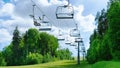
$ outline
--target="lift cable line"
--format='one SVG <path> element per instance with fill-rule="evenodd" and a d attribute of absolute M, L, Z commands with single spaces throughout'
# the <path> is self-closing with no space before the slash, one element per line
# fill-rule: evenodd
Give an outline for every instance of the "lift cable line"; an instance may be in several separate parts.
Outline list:
<path fill-rule="evenodd" d="M 29 15 L 33 18 L 34 25 L 37 26 L 41 26 L 41 24 L 37 22 L 37 19 L 35 17 L 35 6 L 37 5 L 32 5 L 33 7 L 33 15 Z"/>
<path fill-rule="evenodd" d="M 55 22 L 49 18 L 41 9 L 33 0 L 31 0 L 32 3 L 36 5 L 36 6 L 42 14 L 46 16 L 46 18 L 52 22 Z"/>
<path fill-rule="evenodd" d="M 48 19 L 53 22 L 48 16 L 47 17 L 43 11 L 42 11 L 40 7 L 39 8 L 33 0 L 30 0 L 33 2 L 31 3 L 35 3 L 34 4 L 40 11 L 44 16 L 43 15 L 42 18 L 43 20 L 45 15 L 46 16 L 47 18 Z M 47 31 L 51 30 L 52 25 L 46 22 L 46 24 L 50 26 L 49 27 L 47 26 L 47 28 L 46 28 L 43 27 L 38 30 L 43 31 L 49 30 Z M 58 39 L 60 41 L 64 41 L 65 38 L 64 38 L 62 34 L 59 34 Z M 34 8 L 33 10 L 33 14 L 34 15 Z M 33 19 L 35 20 L 35 17 L 33 16 L 34 17 Z M 37 26 L 43 25 L 41 24 Z M 41 19 L 40 16 L 39 19 Z M 45 21 L 43 21 L 44 22 L 45 24 Z M 60 30 L 59 33 L 61 32 Z M 33 21 L 35 22 L 37 21 Z M 38 23 L 37 22 L 37 24 L 38 24 Z"/>
<path fill-rule="evenodd" d="M 44 17 L 45 17 L 51 21 L 54 22 L 48 17 L 47 17 L 41 9 L 41 8 L 37 6 L 35 2 L 32 0 L 30 1 L 33 1 L 31 2 L 35 4 L 32 6 L 36 6 L 40 11 L 43 15 L 41 19 L 41 17 L 39 17 L 40 22 L 41 20 L 40 24 L 37 22 L 34 16 L 34 7 L 33 9 L 33 13 L 34 25 L 36 26 L 40 26 L 39 30 L 42 31 L 51 31 L 52 27 L 52 24 L 50 22 L 46 21 L 44 21 Z M 36 23 L 36 24 L 35 25 L 35 23 Z"/>
<path fill-rule="evenodd" d="M 78 44 L 78 64 L 80 64 L 80 52 L 79 54 L 80 50 L 80 44 L 83 43 L 82 38 L 80 36 L 80 32 L 78 26 L 79 25 L 75 22 L 74 17 L 74 11 L 73 7 L 69 5 L 69 0 L 67 0 L 68 2 L 68 4 L 63 6 L 58 6 L 56 10 L 56 18 L 60 20 L 63 19 L 73 19 L 73 20 L 75 24 L 75 28 L 70 31 L 70 35 L 71 37 L 75 37 L 75 42 L 79 43 Z M 34 4 L 40 11 L 42 14 L 46 16 L 46 18 L 50 20 L 52 22 L 53 22 L 49 17 L 45 15 L 45 13 L 41 10 L 41 8 L 36 5 L 36 3 L 32 0 L 31 0 Z M 71 44 L 71 42 L 69 41 L 67 42 L 65 43 L 67 44 Z M 68 40 L 67 38 L 66 42 Z M 70 10 L 69 11 L 69 9 L 70 9 Z M 59 12 L 59 10 L 60 10 L 60 11 Z M 61 13 L 61 11 L 62 11 L 62 12 Z M 59 14 L 60 14 L 60 15 L 59 16 Z M 62 14 L 62 15 L 61 16 L 61 14 Z M 40 19 L 41 19 L 41 18 L 40 17 Z M 44 19 L 44 18 L 43 17 L 43 19 Z M 46 21 L 46 23 L 47 23 L 47 22 Z M 82 49 L 83 49 L 83 48 L 82 47 Z"/>
<path fill-rule="evenodd" d="M 75 24 L 75 28 L 71 30 L 70 31 L 70 35 L 71 37 L 75 37 L 75 42 L 79 43 L 78 44 L 78 57 L 77 60 L 79 65 L 80 63 L 80 43 L 83 43 L 82 38 L 80 36 L 80 30 L 78 28 L 78 24 L 75 22 L 74 17 L 74 10 L 72 6 L 69 6 L 69 0 L 68 0 L 68 4 L 63 6 L 58 6 L 56 10 L 56 18 L 59 19 L 73 19 L 73 20 Z M 67 41 L 66 44 L 71 45 L 71 42 L 69 41 Z"/>

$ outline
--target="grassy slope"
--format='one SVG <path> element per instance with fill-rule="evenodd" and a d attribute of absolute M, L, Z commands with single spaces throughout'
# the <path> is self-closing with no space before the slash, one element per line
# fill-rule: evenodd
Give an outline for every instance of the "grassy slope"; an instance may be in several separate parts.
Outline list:
<path fill-rule="evenodd" d="M 120 62 L 112 61 L 104 61 L 98 62 L 92 65 L 88 64 L 86 63 L 88 62 L 81 62 L 81 64 L 79 65 L 76 64 L 76 61 L 68 60 L 63 60 L 65 61 L 60 61 L 52 62 L 41 64 L 32 65 L 22 66 L 12 66 L 4 67 L 0 67 L 1 68 L 120 68 Z"/>
<path fill-rule="evenodd" d="M 112 61 L 100 61 L 102 62 L 98 62 L 92 65 L 92 68 L 120 68 L 120 62 Z"/>
<path fill-rule="evenodd" d="M 62 61 L 59 61 L 47 63 L 34 65 L 22 66 L 14 66 L 4 67 L 0 67 L 1 68 L 91 68 L 91 65 L 90 65 L 85 62 L 81 62 L 81 64 L 79 65 L 76 64 L 76 61 L 66 60 Z"/>

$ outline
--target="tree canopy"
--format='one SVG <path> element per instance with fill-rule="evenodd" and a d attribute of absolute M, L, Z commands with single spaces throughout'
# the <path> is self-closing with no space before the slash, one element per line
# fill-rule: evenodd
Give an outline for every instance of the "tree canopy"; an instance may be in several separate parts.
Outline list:
<path fill-rule="evenodd" d="M 90 48 L 88 49 L 87 58 L 88 62 L 90 63 L 94 63 L 98 61 L 105 60 L 120 60 L 120 29 L 119 31 L 120 27 L 120 0 L 110 0 L 110 2 L 108 4 L 107 10 L 103 9 L 102 11 L 97 13 L 95 20 L 97 24 L 97 29 L 95 29 L 94 33 L 91 35 L 90 40 Z"/>

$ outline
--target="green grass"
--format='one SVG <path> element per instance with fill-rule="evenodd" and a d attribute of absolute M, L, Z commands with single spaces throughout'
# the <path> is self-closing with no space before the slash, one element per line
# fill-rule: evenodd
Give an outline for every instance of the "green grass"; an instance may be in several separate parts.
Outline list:
<path fill-rule="evenodd" d="M 32 65 L 20 66 L 12 66 L 0 67 L 1 68 L 120 68 L 120 62 L 114 61 L 104 61 L 98 62 L 92 65 L 91 63 L 91 65 L 86 62 L 81 61 L 81 64 L 79 65 L 77 65 L 76 61 L 70 60 L 65 60 L 61 61 L 58 61 L 52 62 L 41 64 Z"/>
<path fill-rule="evenodd" d="M 79 65 L 77 65 L 76 61 L 70 60 L 65 60 L 63 61 L 58 61 L 52 62 L 41 64 L 32 65 L 22 66 L 14 66 L 0 67 L 1 68 L 91 68 L 91 65 L 90 65 L 85 62 L 81 62 L 81 64 Z"/>
<path fill-rule="evenodd" d="M 92 65 L 92 68 L 120 68 L 120 62 L 114 61 L 100 61 L 102 62 L 98 62 Z"/>

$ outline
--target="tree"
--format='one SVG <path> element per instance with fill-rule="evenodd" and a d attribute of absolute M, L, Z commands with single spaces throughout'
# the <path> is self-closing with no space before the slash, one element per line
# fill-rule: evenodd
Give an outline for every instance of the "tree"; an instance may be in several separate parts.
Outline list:
<path fill-rule="evenodd" d="M 120 45 L 119 47 L 120 43 L 120 30 L 119 32 L 120 26 L 120 1 L 119 0 L 115 0 L 110 6 L 110 8 L 108 10 L 108 14 L 107 15 L 109 23 L 108 36 L 109 34 L 109 44 L 111 49 L 111 53 L 114 59 L 119 60 L 120 60 Z"/>
<path fill-rule="evenodd" d="M 120 45 L 119 47 L 120 43 L 120 30 L 119 32 L 120 26 L 120 22 L 119 24 L 120 20 L 120 0 L 110 0 L 110 1 L 108 5 L 107 12 L 104 11 L 106 10 L 102 10 L 101 13 L 97 13 L 95 21 L 96 19 L 97 23 L 97 29 L 90 38 L 90 48 L 88 49 L 87 58 L 88 62 L 91 63 L 95 63 L 96 61 L 105 60 L 112 60 L 110 59 L 120 60 Z M 100 41 L 97 41 L 98 40 Z"/>
<path fill-rule="evenodd" d="M 20 47 L 21 45 L 21 40 L 20 33 L 17 26 L 16 27 L 13 33 L 12 47 L 11 48 L 13 52 L 13 63 L 14 61 L 13 65 L 17 65 L 21 62 L 19 60 L 22 54 L 21 51 Z"/>
<path fill-rule="evenodd" d="M 13 65 L 14 61 L 13 60 L 14 58 L 12 48 L 12 44 L 10 44 L 10 45 L 4 48 L 2 52 L 4 57 L 7 64 L 5 65 L 9 65 L 7 66 L 12 65 Z"/>
<path fill-rule="evenodd" d="M 58 47 L 58 43 L 57 38 L 56 38 L 53 36 L 43 32 L 41 34 L 40 32 L 40 37 L 41 39 L 39 41 L 40 45 L 39 43 L 39 48 L 41 48 L 40 51 L 42 55 L 46 55 L 48 53 L 52 55 L 50 56 L 54 56 L 55 52 L 56 51 Z"/>
<path fill-rule="evenodd" d="M 68 60 L 72 59 L 72 55 L 71 57 L 72 53 L 69 51 L 68 47 L 67 49 L 61 49 L 56 51 L 56 55 L 58 59 L 63 60 Z"/>
<path fill-rule="evenodd" d="M 102 12 L 98 12 L 95 19 L 97 25 L 97 29 L 95 29 L 93 34 L 91 35 L 90 40 L 90 48 L 88 49 L 87 58 L 88 62 L 91 63 L 95 63 L 95 62 L 103 60 L 107 60 L 111 59 L 110 48 L 109 50 L 109 45 L 106 45 L 109 43 L 105 41 L 107 39 L 105 38 L 104 38 L 107 33 L 108 29 L 108 26 L 107 13 L 104 8 L 103 10 L 100 11 Z M 106 58 L 109 56 L 110 56 L 110 58 Z M 104 54 L 107 53 L 109 54 Z M 104 48 L 105 47 L 107 48 Z"/>
<path fill-rule="evenodd" d="M 39 31 L 37 29 L 33 28 L 32 28 L 27 31 L 29 32 L 26 32 L 25 36 L 27 37 L 24 37 L 24 40 L 26 45 L 24 46 L 28 47 L 27 50 L 28 48 L 28 52 L 35 53 L 37 52 L 37 48 L 39 47 L 37 47 L 39 42 L 37 41 L 40 39 L 39 35 Z"/>
<path fill-rule="evenodd" d="M 5 58 L 2 57 L 4 57 L 1 51 L 0 54 L 0 66 L 5 66 L 6 65 Z"/>
<path fill-rule="evenodd" d="M 101 43 L 100 50 L 100 56 L 101 60 L 111 60 L 112 58 L 112 57 L 109 44 L 108 38 L 108 34 L 107 32 L 103 39 Z"/>

